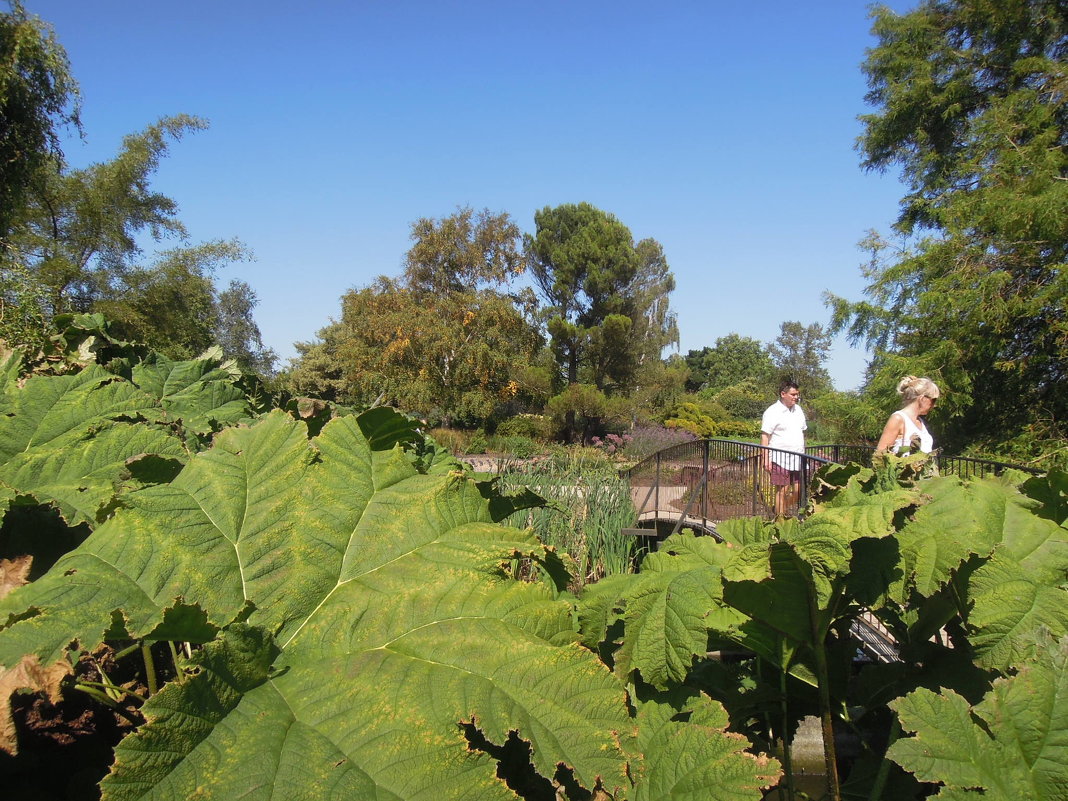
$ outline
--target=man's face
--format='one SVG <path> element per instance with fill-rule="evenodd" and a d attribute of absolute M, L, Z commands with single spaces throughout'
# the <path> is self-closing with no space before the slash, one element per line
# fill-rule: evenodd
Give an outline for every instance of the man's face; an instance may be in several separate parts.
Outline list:
<path fill-rule="evenodd" d="M 788 408 L 792 408 L 798 401 L 800 397 L 799 389 L 794 388 L 787 388 L 785 391 L 781 392 L 780 397 L 782 403 Z"/>

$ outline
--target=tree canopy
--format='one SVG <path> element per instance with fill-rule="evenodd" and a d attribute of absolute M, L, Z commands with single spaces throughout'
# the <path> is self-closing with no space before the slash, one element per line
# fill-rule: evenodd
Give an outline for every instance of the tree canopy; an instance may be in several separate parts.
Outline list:
<path fill-rule="evenodd" d="M 909 239 L 896 253 L 883 238 L 874 237 L 866 301 L 854 303 L 830 295 L 834 330 L 847 330 L 853 341 L 864 341 L 875 350 L 871 387 L 887 390 L 901 374 L 929 374 L 947 390 L 942 441 L 949 446 L 992 449 L 1009 440 L 1010 456 L 1039 455 L 1051 441 L 1065 438 L 1068 402 L 1062 388 L 1068 372 L 1068 271 L 1065 264 L 1068 249 L 1068 7 L 1057 0 L 1004 0 L 998 3 L 969 0 L 924 0 L 914 11 L 899 15 L 884 7 L 874 9 L 874 32 L 879 40 L 864 64 L 875 112 L 862 118 L 865 128 L 859 144 L 867 168 L 882 170 L 899 167 L 908 188 L 896 228 Z"/>
<path fill-rule="evenodd" d="M 294 390 L 354 404 L 391 403 L 439 421 L 468 423 L 482 421 L 520 392 L 519 372 L 531 362 L 541 343 L 529 314 L 534 299 L 528 294 L 506 292 L 508 283 L 522 265 L 517 245 L 518 228 L 506 213 L 494 214 L 486 210 L 476 215 L 468 207 L 440 219 L 423 218 L 411 224 L 413 244 L 407 255 L 405 274 L 397 280 L 382 275 L 370 286 L 348 291 L 342 298 L 342 318 L 319 332 L 320 342 L 298 344 L 301 356 L 289 378 Z"/>
<path fill-rule="evenodd" d="M 486 209 L 476 213 L 470 206 L 463 206 L 451 215 L 439 219 L 421 218 L 412 223 L 410 238 L 414 242 L 405 260 L 405 278 L 412 289 L 429 292 L 470 291 L 483 287 L 505 284 L 524 271 L 524 265 L 519 245 L 521 234 L 520 229 L 506 212 L 493 213 Z"/>
<path fill-rule="evenodd" d="M 0 14 L 0 245 L 4 242 L 14 216 L 31 186 L 36 182 L 47 165 L 63 161 L 58 130 L 69 125 L 81 131 L 78 102 L 78 87 L 71 74 L 66 52 L 56 39 L 50 27 L 36 17 L 27 14 L 20 0 L 9 0 L 10 12 Z"/>
<path fill-rule="evenodd" d="M 627 393 L 636 387 L 641 366 L 659 358 L 664 347 L 678 339 L 675 318 L 668 308 L 668 297 L 675 284 L 661 246 L 652 238 L 635 243 L 629 229 L 613 215 L 585 203 L 543 208 L 535 214 L 535 233 L 526 237 L 525 246 L 532 274 L 545 306 L 551 343 L 563 380 L 570 384 L 585 380 L 601 389 Z"/>
<path fill-rule="evenodd" d="M 115 159 L 76 170 L 53 169 L 45 173 L 20 210 L 9 241 L 18 258 L 34 266 L 41 280 L 52 289 L 48 312 L 54 314 L 66 311 L 87 312 L 100 298 L 112 295 L 143 254 L 138 237 L 146 233 L 158 241 L 167 237 L 184 237 L 187 232 L 177 216 L 177 204 L 170 198 L 151 189 L 151 178 L 168 151 L 170 143 L 193 131 L 205 129 L 207 122 L 187 115 L 163 118 L 139 133 L 126 136 Z"/>
<path fill-rule="evenodd" d="M 693 391 L 702 389 L 711 393 L 718 392 L 747 379 L 770 384 L 774 366 L 767 348 L 759 341 L 750 337 L 745 337 L 733 332 L 716 340 L 715 346 L 688 351 L 684 359 L 691 372 L 686 387 Z"/>
<path fill-rule="evenodd" d="M 780 324 L 780 334 L 768 348 L 771 360 L 783 379 L 790 379 L 797 383 L 806 395 L 816 395 L 831 389 L 832 383 L 829 374 L 824 366 L 830 349 L 831 336 L 818 322 L 806 326 L 796 321 L 787 321 Z"/>
<path fill-rule="evenodd" d="M 246 248 L 235 240 L 181 245 L 147 256 L 142 249 L 146 234 L 156 243 L 168 238 L 187 239 L 175 200 L 153 189 L 150 181 L 173 141 L 207 126 L 205 121 L 185 114 L 162 119 L 139 133 L 126 136 L 115 159 L 68 171 L 57 158 L 38 170 L 34 181 L 10 216 L 11 224 L 0 262 L 4 272 L 0 287 L 4 304 L 17 310 L 0 324 L 0 335 L 31 346 L 43 334 L 45 322 L 63 313 L 104 313 L 111 321 L 111 330 L 119 337 L 144 343 L 173 358 L 188 359 L 219 343 L 246 368 L 268 376 L 273 370 L 274 353 L 264 346 L 251 312 L 256 304 L 255 293 L 241 280 L 220 292 L 213 281 L 218 270 L 230 263 L 250 258 Z"/>

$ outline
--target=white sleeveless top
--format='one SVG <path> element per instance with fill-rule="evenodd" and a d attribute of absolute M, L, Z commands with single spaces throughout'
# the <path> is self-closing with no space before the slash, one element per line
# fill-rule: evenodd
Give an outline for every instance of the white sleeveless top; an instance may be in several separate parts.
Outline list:
<path fill-rule="evenodd" d="M 916 425 L 909 416 L 901 411 L 897 411 L 893 414 L 900 416 L 904 423 L 904 432 L 894 443 L 892 449 L 898 453 L 906 452 L 910 450 L 913 437 L 919 437 L 919 451 L 925 453 L 930 453 L 933 448 L 933 438 L 922 420 Z"/>

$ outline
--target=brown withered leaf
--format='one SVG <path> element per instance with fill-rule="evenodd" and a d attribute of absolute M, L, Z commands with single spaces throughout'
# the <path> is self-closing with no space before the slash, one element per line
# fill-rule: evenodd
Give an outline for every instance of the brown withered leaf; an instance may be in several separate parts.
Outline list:
<path fill-rule="evenodd" d="M 64 661 L 58 661 L 48 666 L 42 666 L 35 655 L 24 656 L 20 662 L 10 669 L 0 669 L 0 739 L 0 750 L 13 755 L 17 754 L 17 737 L 10 702 L 11 695 L 20 690 L 44 691 L 53 702 L 59 702 L 61 694 L 60 686 L 63 679 L 72 672 L 69 664 Z"/>
<path fill-rule="evenodd" d="M 13 590 L 28 583 L 28 577 L 32 561 L 32 555 L 25 555 L 12 559 L 0 559 L 0 600 Z"/>

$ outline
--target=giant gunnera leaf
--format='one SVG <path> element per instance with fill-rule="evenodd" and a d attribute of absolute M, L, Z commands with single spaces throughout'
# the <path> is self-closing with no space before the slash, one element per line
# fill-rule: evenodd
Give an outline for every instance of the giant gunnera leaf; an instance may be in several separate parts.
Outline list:
<path fill-rule="evenodd" d="M 130 464 L 147 454 L 183 461 L 186 452 L 180 440 L 165 428 L 136 423 L 160 418 L 162 411 L 154 399 L 128 382 L 93 365 L 76 374 L 32 377 L 20 388 L 8 387 L 6 414 L 0 415 L 0 488 L 6 488 L 6 494 L 33 497 L 38 503 L 55 505 L 69 524 L 96 523 L 99 513 L 110 502 Z"/>
<path fill-rule="evenodd" d="M 924 481 L 922 487 L 929 499 L 899 533 L 903 579 L 899 599 L 903 604 L 912 590 L 925 598 L 937 592 L 972 554 L 982 556 L 985 562 L 975 572 L 966 572 L 967 585 L 956 589 L 965 610 L 970 637 L 979 665 L 1004 671 L 1034 653 L 1034 631 L 1042 627 L 1057 636 L 1068 634 L 1068 610 L 1063 580 L 1068 573 L 1068 543 L 1063 526 L 1046 516 L 1051 506 L 1024 494 L 1015 482 L 992 478 L 963 482 L 953 476 Z M 1029 486 L 1041 490 L 1044 486 L 1033 478 Z"/>
<path fill-rule="evenodd" d="M 617 581 L 603 581 L 586 588 L 580 608 L 586 640 L 595 642 L 605 636 L 611 626 L 619 620 L 623 623 L 623 643 L 613 655 L 616 673 L 626 680 L 637 669 L 645 681 L 660 689 L 683 682 L 695 659 L 706 655 L 710 631 L 726 631 L 743 622 L 746 618 L 722 603 L 720 567 L 729 557 L 730 551 L 712 538 L 680 533 L 667 539 L 658 550 L 644 558 L 640 575 L 620 577 Z"/>
<path fill-rule="evenodd" d="M 180 419 L 186 431 L 205 435 L 215 426 L 237 422 L 250 414 L 244 391 L 236 383 L 234 374 L 221 365 L 221 351 L 194 360 L 180 361 L 170 360 L 160 354 L 153 354 L 151 358 L 132 368 L 132 380 L 141 389 L 156 398 L 169 417 Z"/>
<path fill-rule="evenodd" d="M 922 781 L 943 785 L 936 798 L 971 799 L 991 798 L 1036 801 L 1066 798 L 1068 785 L 1068 639 L 1059 642 L 1046 640 L 1034 660 L 1022 665 L 1014 676 L 995 681 L 991 692 L 974 708 L 965 699 L 948 689 L 938 694 L 922 689 L 892 703 L 906 732 L 914 732 L 914 736 L 898 740 L 888 751 L 888 756 Z"/>
<path fill-rule="evenodd" d="M 635 801 L 732 801 L 757 794 L 761 788 L 773 784 L 781 775 L 778 761 L 765 756 L 754 756 L 743 751 L 749 743 L 740 735 L 727 732 L 728 716 L 721 705 L 706 696 L 694 694 L 689 697 L 652 700 L 639 704 L 638 715 L 640 726 L 638 745 L 647 756 L 636 781 Z"/>
<path fill-rule="evenodd" d="M 112 771 L 102 784 L 105 799 L 503 799 L 516 797 L 499 774 L 493 748 L 515 737 L 530 744 L 530 763 L 540 776 L 626 796 L 632 772 L 620 743 L 634 740 L 623 686 L 593 654 L 578 643 L 570 605 L 552 587 L 509 579 L 501 565 L 518 556 L 548 561 L 554 557 L 532 535 L 494 523 L 516 507 L 459 469 L 420 473 L 416 456 L 404 445 L 416 436 L 400 415 L 378 408 L 362 415 L 334 419 L 310 442 L 304 424 L 276 411 L 253 426 L 225 430 L 171 482 L 129 493 L 127 504 L 42 578 L 0 600 L 0 664 L 12 665 L 31 653 L 45 664 L 113 637 L 203 641 L 220 632 L 197 656 L 195 675 L 158 693 L 144 708 L 148 723 L 120 744 Z"/>

